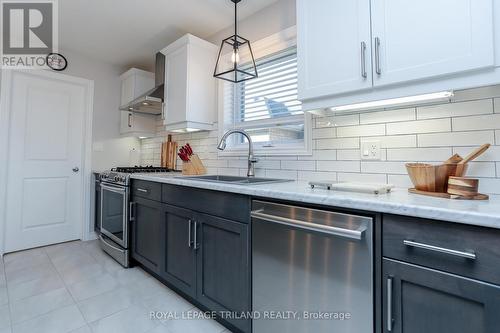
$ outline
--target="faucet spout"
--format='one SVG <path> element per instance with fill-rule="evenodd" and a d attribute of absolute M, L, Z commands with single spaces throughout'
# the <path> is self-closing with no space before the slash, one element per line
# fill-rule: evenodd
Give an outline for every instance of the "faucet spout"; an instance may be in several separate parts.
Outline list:
<path fill-rule="evenodd" d="M 217 147 L 217 149 L 221 150 L 221 151 L 225 149 L 226 147 L 226 142 L 228 137 L 232 134 L 233 134 L 237 133 L 242 135 L 247 138 L 249 146 L 248 157 L 248 164 L 247 177 L 253 177 L 255 176 L 254 165 L 259 160 L 254 157 L 253 148 L 253 144 L 252 140 L 250 136 L 246 131 L 237 129 L 233 129 L 235 130 L 230 130 L 225 133 L 222 137 Z"/>

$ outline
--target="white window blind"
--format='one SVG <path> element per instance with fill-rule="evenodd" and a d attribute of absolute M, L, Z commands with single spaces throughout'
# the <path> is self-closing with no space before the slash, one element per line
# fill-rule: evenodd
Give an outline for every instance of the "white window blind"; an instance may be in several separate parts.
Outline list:
<path fill-rule="evenodd" d="M 280 53 L 257 61 L 257 65 L 259 77 L 254 79 L 239 83 L 236 88 L 236 95 L 238 96 L 236 108 L 239 112 L 236 116 L 235 123 L 245 123 L 259 120 L 270 119 L 293 116 L 302 114 L 302 109 L 301 104 L 297 99 L 297 59 L 296 48 L 291 48 Z"/>
<path fill-rule="evenodd" d="M 245 129 L 251 136 L 258 149 L 268 149 L 273 148 L 277 149 L 300 150 L 304 149 L 305 128 L 304 123 L 305 116 L 302 110 L 302 104 L 297 98 L 298 89 L 297 82 L 297 60 L 296 47 L 292 47 L 277 53 L 257 60 L 258 77 L 235 85 L 225 84 L 224 103 L 231 110 L 225 112 L 225 127 Z M 245 147 L 245 140 L 241 135 L 233 138 L 229 145 L 236 149 Z M 232 107 L 229 105 L 232 100 Z"/>

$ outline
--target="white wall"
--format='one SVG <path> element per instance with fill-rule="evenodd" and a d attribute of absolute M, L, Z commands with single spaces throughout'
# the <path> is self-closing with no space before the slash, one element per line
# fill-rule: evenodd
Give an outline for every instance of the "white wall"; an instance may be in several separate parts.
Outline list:
<path fill-rule="evenodd" d="M 129 152 L 133 149 L 140 150 L 140 141 L 136 138 L 122 138 L 119 133 L 120 127 L 120 114 L 118 109 L 120 101 L 120 83 L 119 76 L 122 72 L 122 69 L 112 65 L 84 57 L 67 50 L 62 50 L 61 53 L 64 54 L 68 61 L 68 68 L 62 73 L 66 74 L 89 79 L 94 80 L 94 100 L 93 133 L 94 150 L 92 154 L 92 170 L 102 170 L 121 165 L 129 165 Z"/>

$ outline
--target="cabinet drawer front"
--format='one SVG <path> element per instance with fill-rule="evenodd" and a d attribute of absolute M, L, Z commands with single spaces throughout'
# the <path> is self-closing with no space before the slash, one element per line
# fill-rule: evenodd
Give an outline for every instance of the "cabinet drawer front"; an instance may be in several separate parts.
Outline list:
<path fill-rule="evenodd" d="M 248 196 L 233 193 L 214 191 L 182 186 L 163 184 L 162 193 L 162 200 L 164 203 L 189 209 L 199 212 L 221 217 L 240 222 L 248 223 L 250 218 L 250 200 Z"/>
<path fill-rule="evenodd" d="M 392 215 L 384 215 L 383 222 L 383 256 L 408 262 L 489 282 L 500 284 L 500 230 L 439 221 Z"/>
<path fill-rule="evenodd" d="M 132 195 L 142 197 L 148 199 L 157 201 L 161 201 L 161 184 L 153 182 L 137 180 L 134 180 L 132 184 Z"/>

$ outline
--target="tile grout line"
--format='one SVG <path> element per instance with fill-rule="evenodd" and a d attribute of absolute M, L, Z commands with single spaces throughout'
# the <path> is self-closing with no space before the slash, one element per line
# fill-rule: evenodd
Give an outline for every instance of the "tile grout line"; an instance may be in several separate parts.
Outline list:
<path fill-rule="evenodd" d="M 49 259 L 50 262 L 56 273 L 61 280 L 64 286 L 64 287 L 74 302 L 74 304 L 77 308 L 85 323 L 85 325 L 78 328 L 75 328 L 77 329 L 81 328 L 85 326 L 88 326 L 88 324 L 83 313 L 78 305 L 78 303 L 68 288 L 68 286 L 60 273 L 57 269 L 49 254 L 47 253 L 46 249 L 44 249 L 44 253 L 46 254 Z M 55 311 L 60 309 L 61 308 L 51 311 L 51 312 Z M 70 332 L 72 331 L 76 329 L 74 329 L 71 330 L 67 332 Z"/>

